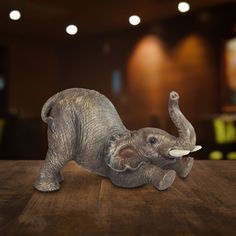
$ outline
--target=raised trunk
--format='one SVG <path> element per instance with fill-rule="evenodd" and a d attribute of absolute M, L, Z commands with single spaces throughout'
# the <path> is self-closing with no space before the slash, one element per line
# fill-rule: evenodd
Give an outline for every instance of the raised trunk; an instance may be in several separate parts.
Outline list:
<path fill-rule="evenodd" d="M 169 112 L 171 119 L 177 128 L 179 135 L 177 138 L 176 147 L 177 148 L 183 149 L 190 150 L 190 151 L 194 149 L 196 142 L 196 136 L 195 131 L 193 127 L 180 110 L 179 107 L 178 100 L 179 102 L 179 96 L 177 92 L 172 91 L 169 96 Z"/>

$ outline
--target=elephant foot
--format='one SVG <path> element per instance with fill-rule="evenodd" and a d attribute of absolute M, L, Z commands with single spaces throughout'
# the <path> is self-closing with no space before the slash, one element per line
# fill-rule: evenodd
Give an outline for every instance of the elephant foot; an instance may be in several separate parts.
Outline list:
<path fill-rule="evenodd" d="M 37 179 L 35 183 L 34 182 L 34 186 L 38 191 L 45 192 L 49 192 L 56 191 L 60 189 L 60 184 L 58 183 L 63 180 L 63 176 L 60 180 L 60 181 L 58 179 L 54 180 L 56 179 L 41 178 Z"/>
<path fill-rule="evenodd" d="M 181 168 L 179 172 L 178 171 L 178 175 L 182 178 L 186 178 L 190 172 L 193 166 L 194 160 L 194 158 L 190 157 L 184 157 L 183 159 L 182 157 L 181 164 Z"/>
<path fill-rule="evenodd" d="M 158 190 L 164 190 L 170 187 L 174 181 L 176 176 L 176 172 L 174 170 L 170 170 L 166 172 L 165 173 L 163 177 L 157 186 L 156 186 Z"/>

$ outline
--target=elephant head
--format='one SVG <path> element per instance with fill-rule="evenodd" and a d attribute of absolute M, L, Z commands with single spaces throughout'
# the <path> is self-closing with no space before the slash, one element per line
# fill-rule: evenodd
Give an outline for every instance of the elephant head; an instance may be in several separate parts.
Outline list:
<path fill-rule="evenodd" d="M 178 104 L 179 96 L 176 92 L 172 91 L 169 96 L 169 111 L 170 117 L 178 131 L 178 138 L 158 128 L 150 128 L 148 127 L 133 131 L 128 131 L 121 134 L 116 134 L 111 137 L 106 148 L 105 159 L 106 163 L 114 170 L 118 172 L 123 172 L 129 169 L 134 170 L 139 168 L 143 163 L 151 163 L 161 167 L 166 164 L 174 161 L 178 158 L 182 157 L 190 153 L 201 149 L 201 146 L 196 146 L 196 135 L 193 127 L 180 110 Z"/>

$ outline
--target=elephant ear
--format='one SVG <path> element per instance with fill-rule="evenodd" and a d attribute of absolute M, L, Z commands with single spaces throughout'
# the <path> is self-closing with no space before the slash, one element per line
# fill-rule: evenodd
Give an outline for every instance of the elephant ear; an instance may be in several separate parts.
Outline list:
<path fill-rule="evenodd" d="M 111 142 L 109 142 L 105 157 L 106 164 L 112 169 L 117 172 L 124 172 L 128 170 L 136 170 L 145 162 L 142 162 L 141 158 L 134 146 L 130 145 L 128 141 L 129 137 L 120 136 L 119 138 L 115 139 L 113 138 Z"/>
<path fill-rule="evenodd" d="M 129 147 L 126 147 L 122 149 L 119 151 L 119 155 L 121 159 L 129 161 L 128 160 L 128 159 L 132 159 L 136 158 L 138 154 L 137 153 L 131 146 L 127 146 Z"/>

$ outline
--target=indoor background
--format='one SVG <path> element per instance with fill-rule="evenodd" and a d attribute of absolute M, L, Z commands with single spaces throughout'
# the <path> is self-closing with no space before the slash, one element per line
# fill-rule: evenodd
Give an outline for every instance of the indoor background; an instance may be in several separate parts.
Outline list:
<path fill-rule="evenodd" d="M 235 124 L 236 114 L 236 1 L 224 0 L 207 0 L 203 1 L 193 0 L 183 4 L 175 0 L 163 0 L 95 1 L 87 0 L 80 1 L 72 0 L 60 1 L 38 0 L 1 0 L 0 6 L 0 159 L 44 159 L 47 149 L 47 126 L 41 121 L 40 112 L 45 101 L 53 94 L 66 88 L 79 87 L 97 90 L 107 96 L 114 104 L 127 128 L 136 129 L 147 126 L 158 127 L 176 135 L 176 129 L 168 116 L 168 93 L 175 89 L 180 95 L 180 107 L 187 118 L 192 122 L 198 136 L 198 143 L 204 148 L 193 156 L 199 159 L 236 159 L 236 128 Z"/>

